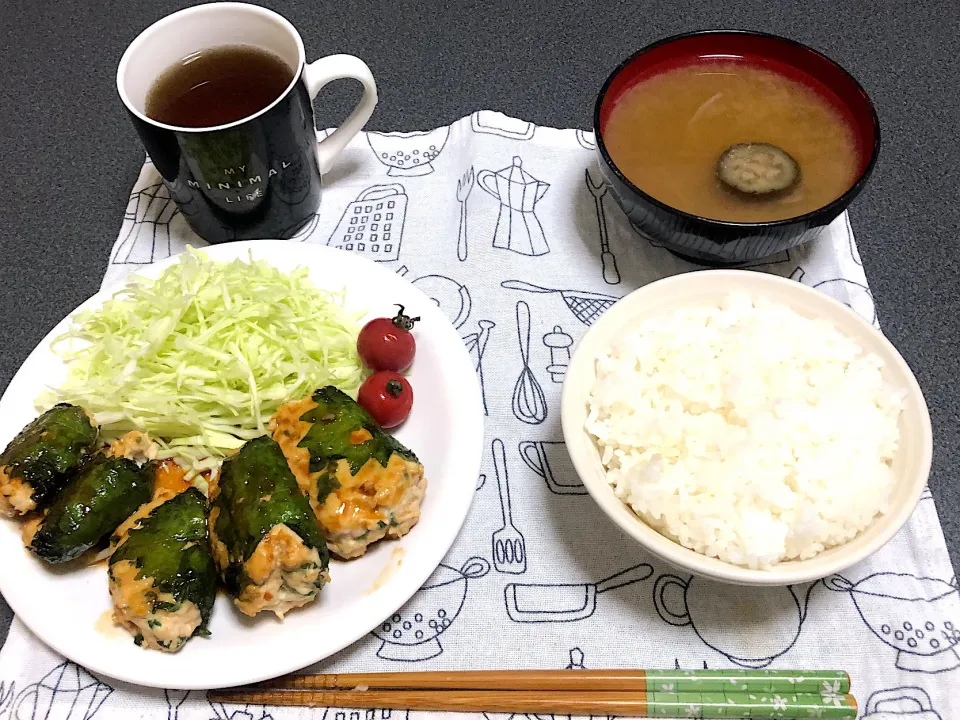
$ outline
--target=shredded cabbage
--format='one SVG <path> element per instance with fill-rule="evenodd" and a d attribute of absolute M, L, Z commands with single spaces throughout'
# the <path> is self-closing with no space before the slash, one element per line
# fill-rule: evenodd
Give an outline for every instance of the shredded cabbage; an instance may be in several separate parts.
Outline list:
<path fill-rule="evenodd" d="M 93 413 L 108 441 L 134 428 L 147 433 L 161 444 L 161 457 L 172 457 L 197 471 L 216 466 L 224 455 L 265 432 L 270 416 L 283 402 L 304 397 L 317 388 L 331 383 L 354 398 L 365 373 L 356 348 L 360 315 L 344 309 L 344 294 L 321 291 L 311 284 L 303 267 L 286 274 L 261 261 L 218 263 L 190 247 L 180 260 L 154 280 L 135 276 L 99 309 L 77 313 L 68 332 L 54 340 L 53 347 L 68 367 L 63 386 L 44 392 L 36 402 L 42 408 L 57 402 L 75 403 Z"/>

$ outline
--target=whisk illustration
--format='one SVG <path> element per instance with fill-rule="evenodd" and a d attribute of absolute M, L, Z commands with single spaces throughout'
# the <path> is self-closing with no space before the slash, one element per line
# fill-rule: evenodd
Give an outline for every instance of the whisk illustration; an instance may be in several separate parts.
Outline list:
<path fill-rule="evenodd" d="M 515 385 L 512 402 L 512 409 L 515 416 L 524 423 L 531 424 L 541 424 L 547 417 L 547 405 L 544 392 L 530 366 L 530 341 L 531 325 L 529 305 L 524 301 L 519 301 L 516 306 L 516 313 L 519 343 L 523 367 Z"/>

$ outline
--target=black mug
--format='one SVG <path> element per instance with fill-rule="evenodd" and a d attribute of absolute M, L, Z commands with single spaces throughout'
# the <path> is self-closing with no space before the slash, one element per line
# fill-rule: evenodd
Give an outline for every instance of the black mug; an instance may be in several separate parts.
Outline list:
<path fill-rule="evenodd" d="M 332 55 L 307 64 L 301 36 L 285 18 L 263 7 L 237 2 L 218 2 L 189 8 L 167 16 L 144 30 L 127 48 L 118 66 L 117 89 L 150 157 L 190 227 L 207 242 L 292 237 L 317 212 L 322 194 L 321 176 L 329 170 L 337 156 L 368 121 L 377 103 L 377 87 L 368 66 L 351 55 Z M 170 126 L 147 117 L 145 99 L 154 82 L 166 69 L 190 55 L 208 48 L 242 44 L 268 50 L 281 58 L 294 71 L 291 83 L 275 101 L 252 115 L 221 126 L 204 128 Z M 363 97 L 344 123 L 326 138 L 318 140 L 311 101 L 327 83 L 340 78 L 357 79 L 363 86 Z"/>

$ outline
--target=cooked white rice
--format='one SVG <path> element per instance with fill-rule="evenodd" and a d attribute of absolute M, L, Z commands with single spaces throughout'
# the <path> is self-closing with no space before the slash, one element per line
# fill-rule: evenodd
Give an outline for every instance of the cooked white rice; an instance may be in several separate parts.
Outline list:
<path fill-rule="evenodd" d="M 597 362 L 597 378 L 591 392 L 586 429 L 596 439 L 608 480 L 619 497 L 658 531 L 697 552 L 751 568 L 767 568 L 780 561 L 810 558 L 827 548 L 847 542 L 887 510 L 895 478 L 890 467 L 899 441 L 898 420 L 906 393 L 881 379 L 882 361 L 825 321 L 806 319 L 785 306 L 735 293 L 718 306 L 689 307 L 645 321 L 620 337 Z"/>

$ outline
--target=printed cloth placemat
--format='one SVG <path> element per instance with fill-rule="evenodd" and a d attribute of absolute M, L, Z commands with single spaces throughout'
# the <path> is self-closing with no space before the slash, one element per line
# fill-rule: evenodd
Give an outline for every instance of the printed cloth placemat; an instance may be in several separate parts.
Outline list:
<path fill-rule="evenodd" d="M 445 560 L 414 598 L 370 635 L 311 669 L 324 672 L 456 669 L 649 667 L 654 668 L 836 668 L 850 671 L 863 719 L 954 720 L 960 717 L 960 598 L 933 501 L 927 492 L 906 527 L 876 555 L 847 571 L 808 585 L 763 589 L 717 585 L 675 571 L 647 555 L 603 516 L 580 483 L 566 455 L 559 422 L 560 390 L 571 349 L 595 318 L 623 295 L 658 278 L 697 269 L 635 232 L 600 179 L 591 132 L 547 128 L 482 110 L 451 125 L 420 133 L 361 133 L 326 178 L 320 211 L 290 242 L 314 243 L 356 252 L 401 274 L 434 299 L 460 332 L 481 376 L 486 415 L 485 460 L 467 522 Z M 425 720 L 428 713 L 280 708 L 210 704 L 202 692 L 144 690 L 94 676 L 51 651 L 15 618 L 0 658 L 0 717 L 4 720 L 294 720 Z M 112 285 L 143 266 L 204 243 L 190 231 L 148 160 L 131 195 L 103 284 Z M 793 278 L 842 300 L 875 324 L 876 315 L 847 216 L 842 215 L 817 242 L 755 264 L 754 269 Z M 523 564 L 496 561 L 493 536 L 504 528 L 523 546 Z M 770 697 L 769 717 L 775 717 L 790 697 Z M 822 687 L 822 703 L 833 704 L 837 688 Z"/>

